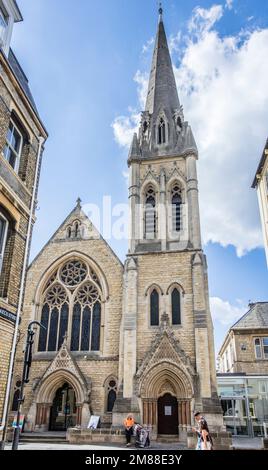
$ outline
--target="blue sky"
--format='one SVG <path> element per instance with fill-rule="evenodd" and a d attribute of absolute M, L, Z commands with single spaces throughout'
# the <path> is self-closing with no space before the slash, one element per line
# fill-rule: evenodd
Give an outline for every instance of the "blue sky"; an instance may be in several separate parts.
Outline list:
<path fill-rule="evenodd" d="M 102 195 L 111 195 L 113 204 L 127 202 L 126 165 L 129 137 L 137 124 L 137 115 L 142 109 L 157 22 L 157 2 L 153 0 L 104 0 L 100 2 L 89 0 L 18 0 L 24 19 L 23 23 L 15 25 L 12 46 L 29 80 L 40 114 L 49 134 L 44 157 L 39 192 L 39 205 L 32 246 L 33 258 L 72 209 L 78 196 L 86 203 L 102 204 Z M 228 327 L 245 311 L 248 301 L 267 300 L 267 270 L 262 240 L 256 194 L 250 187 L 267 135 L 268 109 L 267 67 L 268 45 L 268 3 L 261 0 L 207 1 L 164 0 L 163 5 L 166 31 L 170 41 L 177 82 L 186 117 L 192 125 L 200 152 L 199 167 L 202 232 L 208 261 L 211 305 L 215 328 L 216 346 L 218 348 Z M 127 250 L 127 241 L 107 240 L 122 260 Z"/>

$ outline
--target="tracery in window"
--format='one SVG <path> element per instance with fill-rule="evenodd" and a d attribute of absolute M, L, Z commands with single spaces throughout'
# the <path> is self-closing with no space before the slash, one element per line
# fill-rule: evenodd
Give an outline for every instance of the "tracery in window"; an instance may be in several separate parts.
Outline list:
<path fill-rule="evenodd" d="M 76 259 L 72 259 L 58 268 L 53 273 L 45 285 L 40 321 L 46 329 L 41 328 L 39 335 L 38 351 L 55 351 L 60 348 L 64 340 L 66 333 L 70 336 L 69 340 L 72 351 L 99 351 L 100 347 L 101 313 L 101 284 L 98 276 L 95 271 L 83 261 Z"/>
<path fill-rule="evenodd" d="M 60 278 L 64 284 L 65 284 L 69 287 L 74 287 L 81 283 L 86 278 L 87 272 L 87 266 L 82 262 L 78 260 L 73 260 L 71 261 L 66 263 L 61 270 L 60 274 Z"/>

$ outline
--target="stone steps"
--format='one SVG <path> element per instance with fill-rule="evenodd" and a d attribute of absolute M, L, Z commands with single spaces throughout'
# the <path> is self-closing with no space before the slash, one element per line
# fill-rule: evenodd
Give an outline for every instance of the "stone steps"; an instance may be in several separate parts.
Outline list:
<path fill-rule="evenodd" d="M 175 443 L 179 442 L 179 436 L 177 435 L 168 435 L 162 434 L 164 435 L 158 435 L 156 441 L 160 443 Z"/>
<path fill-rule="evenodd" d="M 66 433 L 64 433 L 58 432 L 60 433 L 22 433 L 20 437 L 20 442 L 23 443 L 66 443 L 67 445 L 66 437 Z"/>

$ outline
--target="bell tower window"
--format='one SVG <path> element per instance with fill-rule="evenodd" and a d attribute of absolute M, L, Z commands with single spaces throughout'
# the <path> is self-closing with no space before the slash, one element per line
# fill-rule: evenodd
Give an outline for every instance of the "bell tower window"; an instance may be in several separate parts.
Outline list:
<path fill-rule="evenodd" d="M 154 238 L 156 235 L 156 201 L 155 192 L 153 188 L 149 187 L 146 193 L 145 200 L 145 238 Z"/>
<path fill-rule="evenodd" d="M 165 122 L 163 118 L 160 118 L 160 119 L 158 127 L 158 143 L 159 145 L 167 143 L 166 142 L 166 126 Z"/>
<path fill-rule="evenodd" d="M 180 188 L 177 184 L 173 187 L 171 195 L 172 213 L 172 228 L 173 232 L 180 232 L 182 228 L 182 201 L 181 190 Z"/>

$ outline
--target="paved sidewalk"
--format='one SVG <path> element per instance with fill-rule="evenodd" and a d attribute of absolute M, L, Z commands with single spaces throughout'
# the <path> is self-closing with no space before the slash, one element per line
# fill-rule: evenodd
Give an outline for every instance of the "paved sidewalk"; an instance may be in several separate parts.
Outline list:
<path fill-rule="evenodd" d="M 79 450 L 83 451 L 94 450 L 127 450 L 134 451 L 138 450 L 134 446 L 126 448 L 125 446 L 107 444 L 83 445 L 66 444 L 50 443 L 21 443 L 19 446 L 19 450 Z M 153 450 L 169 450 L 174 451 L 187 450 L 187 447 L 179 444 L 172 444 L 152 443 L 150 447 L 142 450 L 148 451 Z M 4 450 L 11 450 L 11 444 L 7 444 Z"/>
<path fill-rule="evenodd" d="M 262 449 L 262 439 L 260 438 L 237 437 L 236 437 L 233 437 L 232 441 L 233 445 L 234 448 L 239 449 L 250 449 L 254 450 L 259 449 L 257 450 Z"/>

